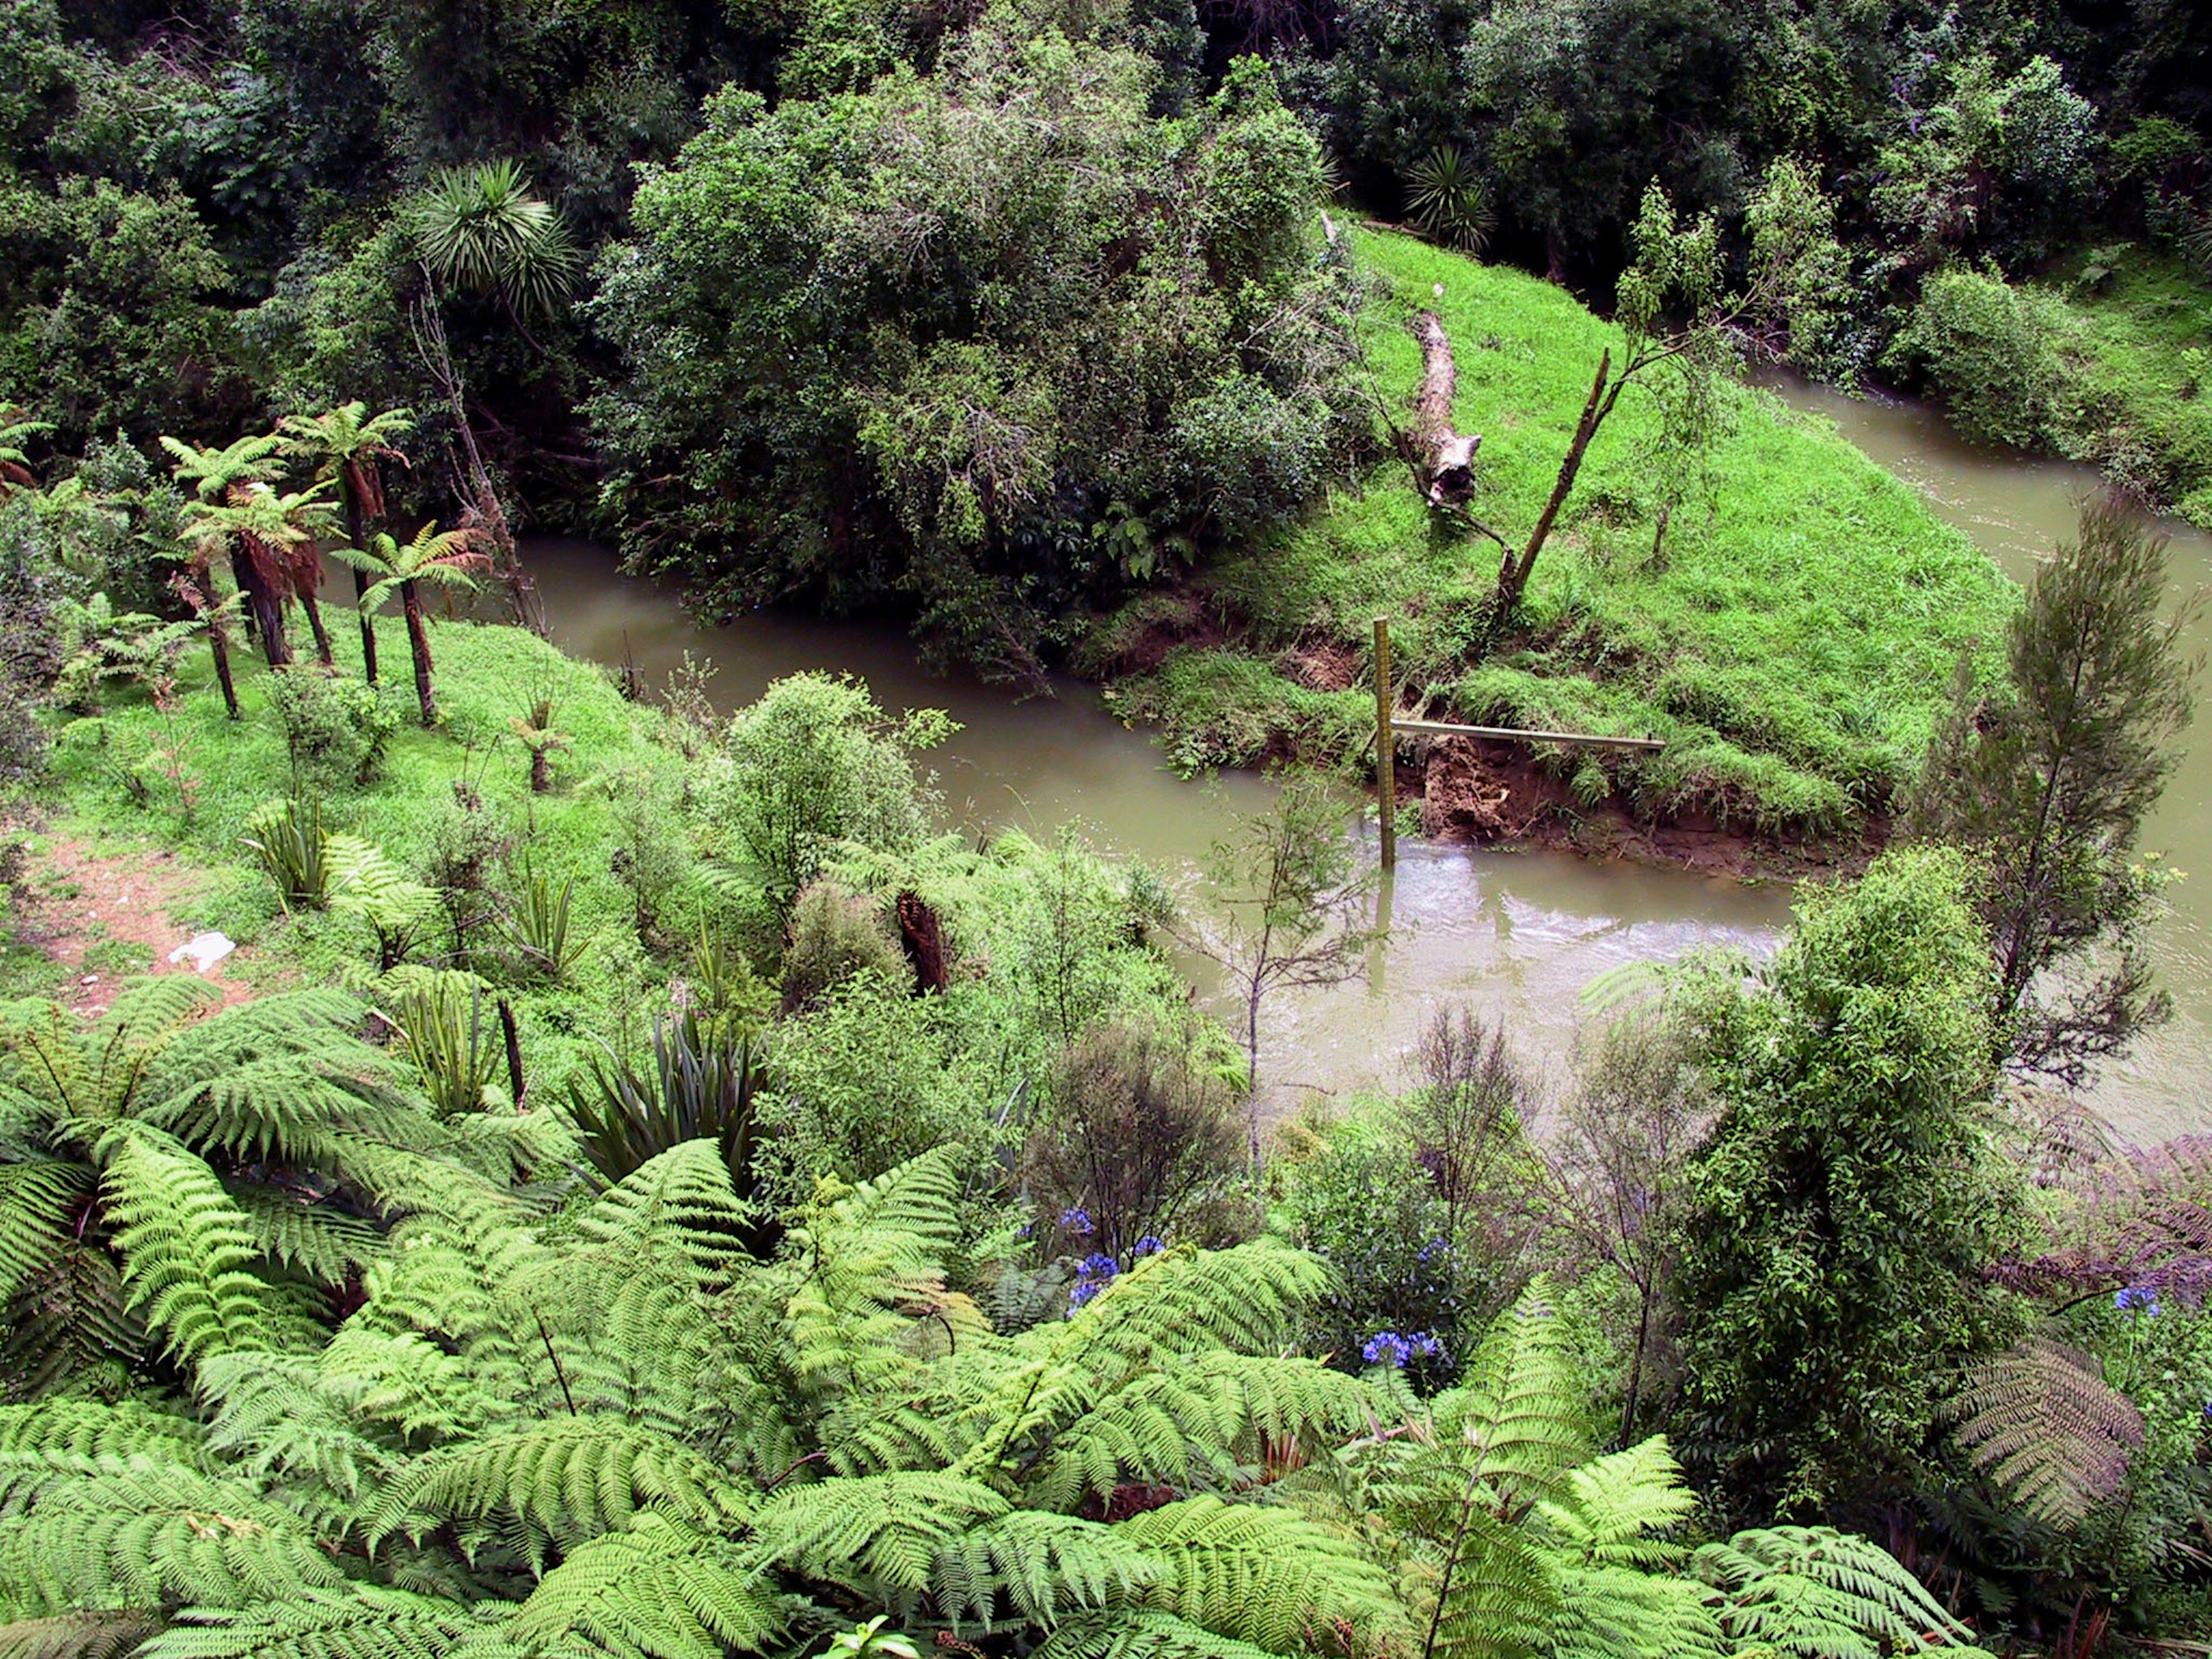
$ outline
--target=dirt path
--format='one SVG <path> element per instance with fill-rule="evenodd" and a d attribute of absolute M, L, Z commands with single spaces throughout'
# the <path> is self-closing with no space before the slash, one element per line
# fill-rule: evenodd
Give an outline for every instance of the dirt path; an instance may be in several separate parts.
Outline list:
<path fill-rule="evenodd" d="M 133 973 L 195 972 L 191 958 L 173 965 L 169 956 L 205 927 L 193 915 L 206 883 L 206 873 L 179 861 L 173 852 L 155 848 L 103 855 L 74 837 L 52 834 L 30 861 L 27 885 L 33 898 L 26 939 L 71 973 L 64 1000 L 89 1018 L 106 1011 L 123 978 Z M 228 1005 L 247 1000 L 255 993 L 234 971 L 245 952 L 236 950 L 203 975 Z"/>

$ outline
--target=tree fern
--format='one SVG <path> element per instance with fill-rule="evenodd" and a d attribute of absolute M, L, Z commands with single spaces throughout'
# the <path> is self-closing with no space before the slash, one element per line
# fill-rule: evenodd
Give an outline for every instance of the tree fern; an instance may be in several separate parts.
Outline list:
<path fill-rule="evenodd" d="M 2073 1527 L 2125 1483 L 2131 1453 L 2143 1443 L 2146 1425 L 2133 1402 L 2106 1382 L 2090 1357 L 2048 1338 L 2032 1337 L 1973 1369 L 1953 1406 L 1955 1438 L 1978 1469 L 2031 1514 L 2060 1527 Z"/>
<path fill-rule="evenodd" d="M 189 1364 L 210 1353 L 271 1346 L 272 1330 L 264 1310 L 265 1284 L 246 1269 L 258 1255 L 252 1229 L 205 1164 L 148 1133 L 123 1132 L 109 1143 L 105 1188 L 132 1307 L 143 1307 L 149 1326 L 166 1334 L 168 1349 Z"/>
<path fill-rule="evenodd" d="M 562 1638 L 580 1637 L 613 1659 L 720 1659 L 727 1650 L 759 1651 L 788 1619 L 781 1600 L 732 1546 L 650 1510 L 640 1513 L 633 1528 L 585 1542 L 545 1577 L 502 1634 L 528 1650 L 561 1644 Z"/>
<path fill-rule="evenodd" d="M 1717 1592 L 1716 1611 L 1727 1633 L 1737 1644 L 1810 1659 L 1881 1659 L 1885 1653 L 1942 1647 L 1973 1652 L 1970 1632 L 1934 1601 L 1923 1586 L 1883 1550 L 1866 1540 L 1824 1528 L 1787 1527 L 1741 1533 L 1727 1542 L 1701 1546 L 1692 1561 L 1696 1575 Z"/>
<path fill-rule="evenodd" d="M 0 1166 L 0 1305 L 11 1299 L 33 1273 L 53 1258 L 66 1237 L 67 1212 L 91 1193 L 90 1172 L 82 1164 L 60 1160 L 40 1158 Z"/>
<path fill-rule="evenodd" d="M 189 1609 L 174 1626 L 137 1650 L 137 1659 L 442 1659 L 458 1640 L 483 1626 L 484 1620 L 462 1603 L 367 1585 L 356 1585 L 341 1591 L 315 1590 L 249 1610 Z"/>
<path fill-rule="evenodd" d="M 379 1504 L 368 1528 L 372 1538 L 403 1528 L 416 1533 L 434 1520 L 511 1516 L 538 1536 L 567 1547 L 629 1522 L 641 1507 L 649 1504 L 678 1520 L 712 1529 L 746 1514 L 751 1500 L 711 1462 L 679 1443 L 618 1419 L 601 1415 L 561 1418 L 525 1424 L 471 1443 L 425 1454 L 393 1482 Z"/>
<path fill-rule="evenodd" d="M 755 1518 L 754 1528 L 766 1558 L 812 1576 L 886 1591 L 917 1595 L 929 1587 L 939 1556 L 967 1529 L 1007 1514 L 1007 1501 L 988 1487 L 942 1473 L 908 1473 L 823 1481 L 777 1495 Z"/>
<path fill-rule="evenodd" d="M 1152 1605 L 1215 1632 L 1279 1652 L 1290 1652 L 1309 1644 L 1318 1632 L 1334 1625 L 1359 1629 L 1378 1638 L 1403 1616 L 1388 1580 L 1359 1549 L 1291 1511 L 1202 1497 L 1164 1505 L 1122 1522 L 1116 1531 L 1156 1553 L 1164 1571 L 1147 1596 Z"/>
<path fill-rule="evenodd" d="M 161 1618 L 142 1609 L 73 1613 L 0 1625 L 0 1659 L 120 1659 L 143 1649 L 141 1644 L 162 1628 Z"/>
<path fill-rule="evenodd" d="M 1037 1649 L 1031 1659 L 1271 1659 L 1268 1650 L 1249 1643 L 1223 1637 L 1175 1616 L 1154 1611 L 1140 1611 L 1068 1622 Z"/>
<path fill-rule="evenodd" d="M 601 1195 L 577 1218 L 576 1231 L 581 1238 L 604 1246 L 672 1251 L 685 1261 L 703 1289 L 726 1285 L 751 1261 L 746 1242 L 757 1236 L 763 1218 L 757 1206 L 739 1198 L 717 1144 L 703 1139 L 684 1143 L 658 1155 Z"/>
<path fill-rule="evenodd" d="M 932 1590 L 939 1610 L 957 1626 L 971 1617 L 989 1627 L 1000 1604 L 1015 1622 L 1049 1628 L 1066 1614 L 1130 1602 L 1162 1581 L 1167 1571 L 1158 1555 L 1120 1528 L 1037 1510 L 1017 1510 L 964 1533 L 941 1550 L 932 1573 Z"/>

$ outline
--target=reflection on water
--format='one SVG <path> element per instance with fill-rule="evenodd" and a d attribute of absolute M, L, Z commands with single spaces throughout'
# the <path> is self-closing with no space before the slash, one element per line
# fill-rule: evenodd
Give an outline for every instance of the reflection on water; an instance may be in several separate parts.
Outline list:
<path fill-rule="evenodd" d="M 2171 890 L 2172 912 L 2152 934 L 2151 947 L 2160 981 L 2174 994 L 2174 1022 L 2142 1043 L 2132 1059 L 2113 1068 L 2094 1097 L 2119 1129 L 2141 1140 L 2212 1128 L 2212 718 L 2202 717 L 2183 738 L 2184 757 L 2146 830 L 2143 844 L 2195 876 Z M 1774 387 L 1792 406 L 1826 415 L 1860 450 L 1921 490 L 1937 514 L 1965 532 L 2021 581 L 2075 529 L 2076 500 L 2100 482 L 2090 468 L 1966 446 L 1925 404 L 1878 398 L 1854 401 L 1826 388 L 1780 380 Z M 2169 556 L 2176 589 L 2185 591 L 2212 584 L 2212 536 L 2176 522 Z M 2201 617 L 2189 637 L 2192 650 L 2212 650 L 2212 622 Z M 2199 681 L 2200 706 L 2209 682 Z"/>
<path fill-rule="evenodd" d="M 926 675 L 905 637 L 892 627 L 759 611 L 715 627 L 688 617 L 668 590 L 617 573 L 611 553 L 591 543 L 544 540 L 527 547 L 557 641 L 572 653 L 608 664 L 632 660 L 650 686 L 660 686 L 687 650 L 717 665 L 713 696 L 724 709 L 751 701 L 774 678 L 810 668 L 860 675 L 887 708 L 943 707 L 963 726 L 934 757 L 951 820 L 969 830 L 1014 823 L 1040 835 L 1076 823 L 1097 843 L 1194 879 L 1194 864 L 1240 814 L 1265 807 L 1271 786 L 1246 773 L 1201 786 L 1175 778 L 1150 737 L 1122 727 L 1085 685 L 1063 684 L 1056 698 L 1018 702 L 969 679 Z M 1461 998 L 1512 1024 L 1534 1057 L 1557 1055 L 1572 1038 L 1578 990 L 1596 973 L 1641 958 L 1671 959 L 1706 943 L 1765 948 L 1787 915 L 1787 893 L 1700 877 L 1583 861 L 1565 854 L 1442 848 L 1401 841 L 1400 865 L 1389 896 L 1394 935 L 1371 962 L 1368 983 L 1280 996 L 1267 1010 L 1261 1070 L 1275 1109 L 1403 1080 L 1403 1058 L 1432 1009 Z"/>

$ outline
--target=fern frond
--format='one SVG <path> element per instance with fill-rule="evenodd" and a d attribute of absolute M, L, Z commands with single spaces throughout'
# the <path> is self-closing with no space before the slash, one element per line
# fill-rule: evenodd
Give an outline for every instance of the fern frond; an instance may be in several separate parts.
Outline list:
<path fill-rule="evenodd" d="M 49 1483 L 33 1506 L 0 1530 L 0 1583 L 23 1611 L 61 1613 L 88 1607 L 152 1607 L 178 1603 L 234 1608 L 343 1585 L 343 1576 L 294 1514 L 243 1484 L 184 1466 L 138 1457 L 95 1474 Z"/>
<path fill-rule="evenodd" d="M 483 1626 L 484 1619 L 463 1603 L 369 1585 L 355 1585 L 340 1593 L 319 1590 L 246 1610 L 187 1609 L 175 1625 L 137 1650 L 137 1659 L 441 1659 L 457 1639 Z"/>
<path fill-rule="evenodd" d="M 52 1400 L 32 1405 L 0 1406 L 0 1511 L 14 1510 L 33 1502 L 46 1487 L 70 1476 L 88 1476 L 138 1460 L 182 1466 L 212 1474 L 204 1431 L 198 1423 L 134 1399 L 111 1403 L 94 1401 Z"/>
<path fill-rule="evenodd" d="M 473 1436 L 501 1413 L 503 1402 L 484 1391 L 468 1360 L 416 1332 L 381 1332 L 357 1321 L 350 1322 L 332 1338 L 319 1361 L 324 1385 L 364 1426 L 385 1426 L 415 1442 Z"/>
<path fill-rule="evenodd" d="M 848 1583 L 864 1579 L 890 1589 L 916 1594 L 928 1587 L 937 1559 L 966 1531 L 1007 1514 L 1006 1500 L 988 1488 L 943 1473 L 905 1473 L 875 1476 L 836 1479 L 801 1486 L 777 1496 L 756 1516 L 753 1528 L 766 1557 L 816 1577 Z"/>
<path fill-rule="evenodd" d="M 1931 1646 L 1973 1650 L 1970 1632 L 1936 1602 L 1922 1584 L 1882 1548 L 1865 1539 L 1826 1528 L 1784 1527 L 1740 1533 L 1726 1542 L 1701 1546 L 1692 1556 L 1692 1572 L 1718 1592 L 1717 1612 L 1724 1631 L 1740 1645 L 1755 1644 L 1802 1659 L 1875 1659 L 1891 1650 L 1917 1651 Z"/>
<path fill-rule="evenodd" d="M 1571 1341 L 1550 1306 L 1540 1280 L 1492 1324 L 1468 1366 L 1468 1382 L 1436 1398 L 1433 1409 L 1437 1443 L 1493 1492 L 1502 1512 L 1556 1493 L 1566 1470 L 1587 1459 L 1595 1449 L 1583 1406 L 1583 1394 Z"/>
<path fill-rule="evenodd" d="M 382 1242 L 377 1229 L 368 1221 L 311 1197 L 265 1186 L 225 1182 L 225 1191 L 246 1220 L 261 1253 L 281 1265 L 299 1269 L 325 1285 L 344 1285 L 351 1270 L 367 1267 L 375 1259 Z"/>
<path fill-rule="evenodd" d="M 0 1165 L 0 1306 L 9 1301 L 34 1271 L 50 1262 L 67 1237 L 66 1214 L 88 1194 L 92 1184 L 90 1172 L 79 1164 L 65 1160 L 38 1159 Z"/>
<path fill-rule="evenodd" d="M 1063 1625 L 1036 1650 L 1031 1659 L 1273 1659 L 1268 1650 L 1243 1641 L 1225 1638 L 1170 1614 L 1152 1611 L 1127 1610 L 1109 1616 L 1073 1620 Z"/>
<path fill-rule="evenodd" d="M 545 1576 L 504 1633 L 527 1650 L 542 1650 L 565 1637 L 580 1637 L 611 1659 L 720 1659 L 727 1651 L 757 1652 L 786 1622 L 775 1596 L 728 1543 L 696 1532 L 653 1510 L 640 1511 L 631 1528 L 584 1542 Z"/>
<path fill-rule="evenodd" d="M 417 1534 L 426 1520 L 510 1516 L 537 1535 L 568 1546 L 629 1523 L 641 1506 L 656 1505 L 673 1518 L 711 1532 L 744 1516 L 752 1507 L 750 1495 L 726 1480 L 716 1465 L 687 1448 L 633 1424 L 601 1414 L 536 1422 L 421 1456 L 392 1486 L 369 1522 L 371 1540 L 403 1528 Z"/>
<path fill-rule="evenodd" d="M 2031 1514 L 2061 1528 L 2071 1528 L 2120 1490 L 2126 1478 L 2131 1453 L 2143 1443 L 2146 1425 L 2134 1403 L 2105 1381 L 2092 1358 L 2053 1340 L 2032 1336 L 1971 1370 L 1951 1409 L 1957 1420 L 1954 1436 L 1976 1468 Z"/>
<path fill-rule="evenodd" d="M 1152 1605 L 1217 1633 L 1279 1652 L 1294 1651 L 1326 1627 L 1339 1626 L 1377 1632 L 1399 1621 L 1399 1605 L 1388 1578 L 1356 1546 L 1287 1510 L 1225 1503 L 1209 1495 L 1167 1504 L 1123 1521 L 1116 1529 L 1124 1538 L 1151 1549 L 1164 1566 L 1164 1579 L 1148 1593 Z"/>
<path fill-rule="evenodd" d="M 1664 1437 L 1653 1437 L 1635 1446 L 1589 1462 L 1568 1472 L 1560 1497 L 1539 1503 L 1538 1512 L 1548 1531 L 1574 1561 L 1593 1567 L 1667 1568 L 1679 1561 L 1683 1552 L 1656 1537 L 1686 1519 L 1697 1509 L 1697 1495 L 1681 1486 L 1680 1471 Z"/>
<path fill-rule="evenodd" d="M 202 1395 L 220 1403 L 207 1437 L 210 1449 L 225 1458 L 228 1468 L 263 1481 L 282 1474 L 296 1492 L 301 1481 L 316 1481 L 331 1495 L 335 1529 L 340 1531 L 354 1502 L 392 1474 L 398 1459 L 359 1431 L 333 1395 L 321 1385 L 316 1359 L 294 1356 L 239 1353 L 213 1357 L 203 1364 L 199 1379 Z"/>
<path fill-rule="evenodd" d="M 972 1616 L 988 1627 L 1000 1597 L 1023 1621 L 1049 1628 L 1069 1611 L 1095 1610 L 1129 1601 L 1163 1580 L 1165 1570 L 1156 1555 L 1116 1527 L 1036 1510 L 1017 1510 L 961 1535 L 940 1553 L 933 1571 L 932 1588 L 937 1604 L 956 1625 Z"/>
<path fill-rule="evenodd" d="M 189 1364 L 213 1353 L 274 1347 L 272 1323 L 264 1314 L 269 1286 L 247 1269 L 259 1255 L 250 1225 L 204 1161 L 145 1130 L 119 1131 L 103 1144 L 108 1210 L 132 1308 L 143 1308 L 149 1325 L 167 1334 L 168 1350 Z"/>
<path fill-rule="evenodd" d="M 596 1200 L 575 1221 L 579 1236 L 597 1246 L 678 1253 L 689 1265 L 703 1289 L 729 1283 L 751 1260 L 742 1241 L 759 1225 L 760 1214 L 736 1194 L 726 1163 L 717 1142 L 702 1139 L 682 1144 L 656 1156 Z"/>
<path fill-rule="evenodd" d="M 140 1644 L 163 1627 L 161 1617 L 149 1611 L 125 1610 L 112 1612 L 80 1613 L 0 1625 L 0 1659 L 120 1659 L 143 1650 Z"/>

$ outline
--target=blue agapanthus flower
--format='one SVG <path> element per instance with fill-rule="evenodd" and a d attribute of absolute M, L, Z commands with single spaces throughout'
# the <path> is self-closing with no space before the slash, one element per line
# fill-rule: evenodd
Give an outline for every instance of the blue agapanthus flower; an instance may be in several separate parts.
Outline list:
<path fill-rule="evenodd" d="M 1060 1227 L 1076 1237 L 1089 1237 L 1094 1230 L 1093 1222 L 1087 1210 L 1081 1207 L 1073 1207 L 1063 1212 L 1060 1219 Z"/>
<path fill-rule="evenodd" d="M 1157 1236 L 1147 1234 L 1138 1240 L 1133 1248 L 1133 1255 L 1140 1257 L 1164 1252 L 1166 1248 L 1164 1242 Z"/>
<path fill-rule="evenodd" d="M 1093 1299 L 1105 1287 L 1103 1281 L 1087 1279 L 1079 1279 L 1071 1287 L 1069 1310 L 1071 1315 Z"/>
<path fill-rule="evenodd" d="M 1370 1363 L 1387 1365 L 1395 1368 L 1402 1368 L 1412 1356 L 1414 1348 L 1407 1338 L 1395 1332 L 1383 1331 L 1370 1337 L 1362 1348 L 1363 1358 Z"/>
<path fill-rule="evenodd" d="M 2155 1316 L 2160 1312 L 2160 1303 L 2154 1289 L 2142 1285 L 2129 1285 L 2116 1292 L 2113 1297 L 2113 1307 L 2123 1311 L 2142 1311 L 2147 1316 Z"/>
<path fill-rule="evenodd" d="M 1118 1273 L 1118 1265 L 1112 1256 L 1103 1254 L 1094 1254 L 1085 1258 L 1079 1264 L 1080 1273 L 1085 1278 L 1104 1280 L 1112 1279 Z"/>

